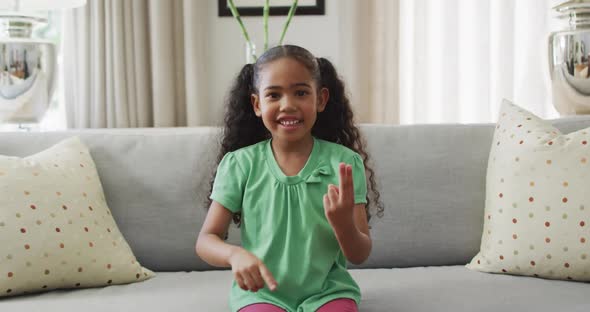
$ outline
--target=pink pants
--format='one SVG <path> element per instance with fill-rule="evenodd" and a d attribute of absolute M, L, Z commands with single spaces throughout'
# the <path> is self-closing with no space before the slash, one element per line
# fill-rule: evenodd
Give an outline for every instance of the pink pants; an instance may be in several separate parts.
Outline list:
<path fill-rule="evenodd" d="M 346 298 L 339 298 L 341 299 L 336 299 L 329 302 L 320 307 L 316 312 L 358 312 L 356 304 L 354 300 Z M 274 305 L 265 303 L 259 303 L 255 304 L 249 305 L 239 310 L 239 312 L 284 312 L 284 310 Z"/>

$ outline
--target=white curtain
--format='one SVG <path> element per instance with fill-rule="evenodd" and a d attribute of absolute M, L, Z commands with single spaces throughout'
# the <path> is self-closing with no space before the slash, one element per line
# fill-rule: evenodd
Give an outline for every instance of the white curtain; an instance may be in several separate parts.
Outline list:
<path fill-rule="evenodd" d="M 339 0 L 339 14 L 341 18 L 340 27 L 342 36 L 339 41 L 342 58 L 350 61 L 343 64 L 341 71 L 346 81 L 357 121 L 365 123 L 398 123 L 400 118 L 399 95 L 399 17 L 401 13 L 399 9 L 399 0 L 368 0 L 364 1 L 352 0 Z"/>
<path fill-rule="evenodd" d="M 176 0 L 169 1 L 153 0 L 92 0 L 84 7 L 65 15 L 64 32 L 64 64 L 66 113 L 69 128 L 155 127 L 208 125 L 214 119 L 207 108 L 208 94 L 205 41 L 205 28 L 207 23 L 208 1 Z"/>
<path fill-rule="evenodd" d="M 547 39 L 550 32 L 555 30 L 556 23 L 550 8 L 560 2 L 556 0 L 378 0 L 354 1 L 350 3 L 351 9 L 342 11 L 356 27 L 353 43 L 345 42 L 343 47 L 357 51 L 349 53 L 355 61 L 348 74 L 355 103 L 361 103 L 357 109 L 360 121 L 409 124 L 420 123 L 458 123 L 495 122 L 501 99 L 505 97 L 545 118 L 559 117 L 552 104 L 550 81 L 548 70 Z"/>

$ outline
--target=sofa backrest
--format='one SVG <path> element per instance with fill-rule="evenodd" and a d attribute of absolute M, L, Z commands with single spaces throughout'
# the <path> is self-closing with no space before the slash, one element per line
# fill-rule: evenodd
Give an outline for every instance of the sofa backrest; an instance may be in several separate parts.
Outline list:
<path fill-rule="evenodd" d="M 363 265 L 351 267 L 376 268 L 466 264 L 479 250 L 485 198 L 485 174 L 494 126 L 490 124 L 467 125 L 447 124 L 438 125 L 389 126 L 385 125 L 362 125 L 361 130 L 367 141 L 385 211 L 383 217 L 374 216 L 370 222 L 374 248 L 370 257 Z M 119 227 L 140 262 L 148 268 L 157 271 L 178 271 L 207 270 L 212 268 L 196 256 L 194 248 L 196 239 L 206 213 L 205 204 L 219 144 L 219 128 L 194 128 L 73 130 L 62 132 L 28 133 L 0 133 L 0 154 L 23 157 L 45 149 L 65 138 L 78 135 L 89 148 L 98 170 L 108 204 Z M 590 116 L 555 120 L 556 127 L 566 133 L 590 126 Z M 239 230 L 233 225 L 230 230 L 229 243 L 239 243 Z"/>

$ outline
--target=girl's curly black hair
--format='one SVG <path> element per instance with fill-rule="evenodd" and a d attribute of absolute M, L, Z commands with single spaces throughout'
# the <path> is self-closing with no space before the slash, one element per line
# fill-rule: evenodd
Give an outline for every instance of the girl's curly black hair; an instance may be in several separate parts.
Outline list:
<path fill-rule="evenodd" d="M 384 210 L 376 185 L 374 172 L 369 163 L 370 159 L 365 147 L 365 142 L 353 121 L 353 113 L 351 109 L 349 100 L 346 95 L 344 85 L 331 62 L 324 58 L 316 58 L 308 51 L 302 47 L 291 45 L 282 45 L 270 49 L 258 58 L 255 64 L 247 64 L 243 67 L 233 83 L 227 100 L 221 146 L 217 160 L 218 164 L 225 154 L 270 138 L 271 134 L 265 127 L 261 119 L 255 115 L 251 102 L 251 95 L 258 92 L 259 73 L 263 66 L 282 57 L 289 57 L 299 62 L 309 70 L 317 84 L 318 88 L 327 88 L 329 92 L 329 100 L 323 112 L 318 113 L 317 119 L 312 129 L 312 135 L 317 138 L 343 145 L 360 154 L 363 159 L 367 176 L 367 186 L 368 190 L 366 210 L 367 220 L 371 219 L 370 204 L 375 203 L 377 215 L 381 217 Z M 238 213 L 233 216 L 234 223 L 240 224 L 241 215 Z M 210 195 L 212 189 L 214 178 L 210 182 Z M 208 199 L 207 210 L 211 203 L 211 199 Z"/>

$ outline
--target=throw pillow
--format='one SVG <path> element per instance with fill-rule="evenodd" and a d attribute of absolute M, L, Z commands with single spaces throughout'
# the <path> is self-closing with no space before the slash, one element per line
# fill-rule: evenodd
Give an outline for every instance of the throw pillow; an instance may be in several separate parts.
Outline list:
<path fill-rule="evenodd" d="M 24 158 L 0 155 L 0 297 L 67 288 L 94 287 L 142 281 L 151 277 L 155 274 L 140 265 L 118 228 L 107 205 L 94 163 L 88 150 L 76 136 L 37 154 Z"/>
<path fill-rule="evenodd" d="M 590 127 L 568 134 L 563 134 L 548 122 L 505 100 L 502 105 L 498 122 L 496 126 L 487 168 L 484 225 L 480 251 L 466 267 L 478 271 L 540 277 L 551 279 L 590 281 Z"/>

